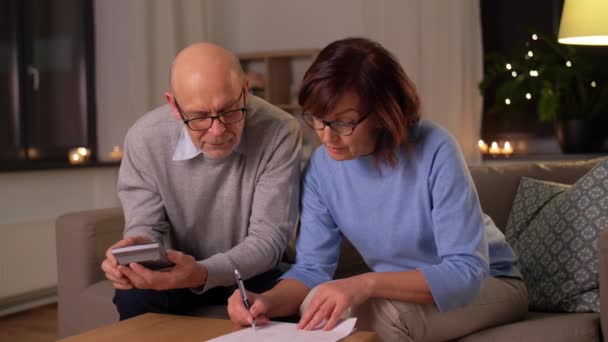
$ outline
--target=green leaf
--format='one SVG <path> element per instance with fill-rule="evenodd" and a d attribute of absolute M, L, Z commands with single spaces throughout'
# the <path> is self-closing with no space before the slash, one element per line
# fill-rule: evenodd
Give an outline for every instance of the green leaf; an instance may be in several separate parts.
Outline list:
<path fill-rule="evenodd" d="M 484 78 L 479 85 L 480 90 L 484 96 L 494 95 L 493 110 L 497 108 L 506 108 L 504 100 L 508 97 L 511 101 L 509 108 L 513 109 L 521 107 L 524 113 L 529 105 L 536 105 L 538 120 L 544 122 L 553 120 L 556 116 L 574 118 L 586 118 L 591 119 L 600 115 L 608 115 L 608 76 L 597 73 L 598 67 L 587 61 L 580 47 L 569 45 L 558 44 L 555 38 L 542 35 L 537 33 L 540 40 L 533 41 L 514 52 L 511 56 L 503 56 L 495 53 L 487 55 L 484 66 Z M 505 68 L 506 63 L 510 63 L 513 71 L 517 72 L 517 77 L 513 78 L 510 71 Z M 529 91 L 533 96 L 532 100 L 525 100 L 524 95 Z M 538 78 L 530 75 L 531 69 L 539 72 Z M 528 51 L 533 51 L 534 55 L 531 59 L 526 57 Z M 503 112 L 505 116 L 518 111 L 508 110 Z M 595 81 L 598 85 L 594 88 L 590 86 L 591 79 Z M 566 64 L 567 60 L 571 62 L 570 68 Z M 495 90 L 494 94 L 487 93 Z"/>
<path fill-rule="evenodd" d="M 557 96 L 549 82 L 543 82 L 538 102 L 538 114 L 540 122 L 548 122 L 552 121 L 556 118 L 557 114 L 557 110 L 559 101 Z"/>

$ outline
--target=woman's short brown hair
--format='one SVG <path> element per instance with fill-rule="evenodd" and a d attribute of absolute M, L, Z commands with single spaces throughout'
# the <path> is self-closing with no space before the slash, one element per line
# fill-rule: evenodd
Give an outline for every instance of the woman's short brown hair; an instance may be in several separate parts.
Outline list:
<path fill-rule="evenodd" d="M 375 118 L 381 127 L 373 154 L 377 167 L 383 160 L 392 166 L 396 165 L 396 153 L 400 146 L 407 143 L 408 128 L 419 121 L 419 98 L 415 87 L 393 55 L 378 43 L 364 38 L 349 38 L 332 42 L 321 51 L 304 76 L 299 93 L 299 103 L 304 111 L 320 116 L 329 114 L 343 94 L 350 91 L 359 97 L 360 114 L 369 114 Z"/>

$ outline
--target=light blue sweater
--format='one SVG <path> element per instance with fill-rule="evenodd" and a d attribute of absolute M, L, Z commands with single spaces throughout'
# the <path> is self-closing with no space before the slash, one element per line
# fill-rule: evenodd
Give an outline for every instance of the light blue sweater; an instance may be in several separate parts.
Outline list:
<path fill-rule="evenodd" d="M 438 308 L 445 311 L 469 304 L 478 294 L 483 280 L 487 275 L 521 277 L 513 251 L 489 217 L 483 215 L 475 188 L 457 143 L 445 130 L 424 119 L 411 132 L 412 143 L 409 150 L 401 149 L 396 168 L 383 165 L 379 174 L 370 155 L 347 161 L 336 161 L 329 157 L 325 148 L 321 146 L 313 155 L 304 175 L 302 193 L 301 230 L 298 238 L 296 264 L 281 278 L 295 278 L 311 288 L 332 279 L 337 266 L 342 235 L 349 239 L 374 272 L 393 272 L 419 269 L 424 274 Z"/>

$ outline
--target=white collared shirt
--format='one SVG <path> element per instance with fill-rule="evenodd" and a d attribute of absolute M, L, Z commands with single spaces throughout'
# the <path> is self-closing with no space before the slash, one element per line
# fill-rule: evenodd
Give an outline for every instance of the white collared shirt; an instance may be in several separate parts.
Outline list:
<path fill-rule="evenodd" d="M 192 159 L 196 157 L 200 154 L 204 154 L 206 158 L 211 159 L 223 159 L 221 158 L 214 158 L 206 155 L 193 143 L 188 133 L 188 128 L 184 125 L 182 128 L 179 139 L 176 146 L 172 159 L 174 161 L 179 161 L 188 160 Z M 233 152 L 241 153 L 245 138 L 244 131 L 239 144 Z"/>
<path fill-rule="evenodd" d="M 180 136 L 173 155 L 172 160 L 176 161 L 186 160 L 193 159 L 203 152 L 198 148 L 198 147 L 194 145 L 189 135 L 185 126 L 183 126 Z"/>

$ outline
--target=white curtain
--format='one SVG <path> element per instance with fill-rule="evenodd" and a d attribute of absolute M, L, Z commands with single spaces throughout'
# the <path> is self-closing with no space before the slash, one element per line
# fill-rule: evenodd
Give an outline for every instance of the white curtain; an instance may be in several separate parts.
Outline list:
<path fill-rule="evenodd" d="M 98 151 L 101 159 L 106 161 L 108 153 L 114 145 L 121 146 L 127 130 L 142 114 L 164 103 L 163 93 L 169 89 L 169 67 L 176 53 L 193 42 L 206 40 L 208 36 L 208 24 L 205 17 L 207 1 L 197 0 L 95 0 L 95 35 L 97 111 Z"/>
<path fill-rule="evenodd" d="M 416 84 L 421 97 L 423 115 L 446 128 L 455 136 L 462 148 L 466 159 L 470 164 L 479 161 L 480 157 L 477 147 L 477 142 L 480 135 L 482 99 L 477 86 L 483 75 L 483 56 L 481 38 L 480 0 L 461 0 L 455 1 L 433 0 L 381 0 L 364 2 L 364 21 L 369 37 L 378 41 L 395 54 L 412 80 Z"/>
<path fill-rule="evenodd" d="M 468 162 L 480 160 L 476 145 L 480 135 L 481 115 L 481 97 L 476 86 L 482 77 L 482 54 L 479 0 L 309 0 L 305 1 L 263 0 L 95 0 L 98 127 L 98 141 L 100 157 L 104 158 L 113 145 L 121 145 L 128 127 L 145 112 L 163 103 L 162 93 L 168 89 L 169 67 L 173 57 L 181 49 L 192 42 L 206 40 L 216 42 L 236 52 L 304 48 L 320 48 L 334 40 L 350 36 L 364 36 L 377 40 L 394 53 L 418 88 L 422 101 L 422 114 L 448 129 L 460 143 Z"/>

